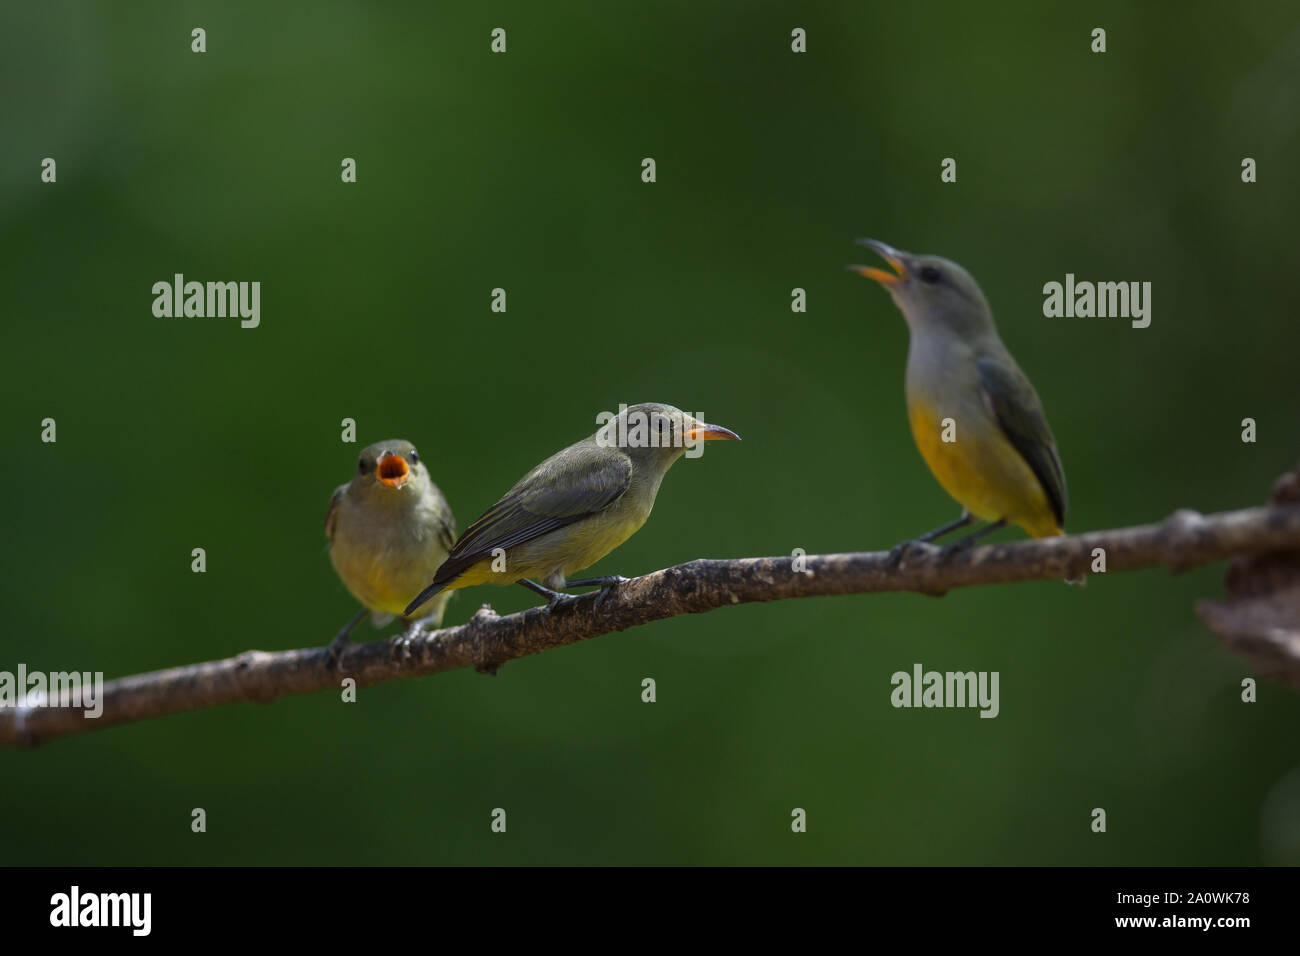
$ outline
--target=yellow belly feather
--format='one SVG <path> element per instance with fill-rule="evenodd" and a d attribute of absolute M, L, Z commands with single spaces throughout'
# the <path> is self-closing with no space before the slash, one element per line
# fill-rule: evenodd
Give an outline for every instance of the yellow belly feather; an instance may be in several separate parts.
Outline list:
<path fill-rule="evenodd" d="M 493 569 L 493 558 L 486 558 L 469 567 L 446 587 L 450 590 L 483 584 L 506 585 L 516 583 L 523 577 L 541 581 L 556 572 L 568 576 L 593 564 L 622 544 L 644 524 L 649 512 L 620 502 L 603 513 L 586 518 L 536 539 L 508 549 L 503 570 Z"/>
<path fill-rule="evenodd" d="M 1019 526 L 1034 538 L 1061 534 L 1049 501 L 1037 477 L 1016 449 L 992 423 L 955 420 L 955 442 L 942 441 L 942 420 L 946 417 L 918 400 L 908 403 L 908 415 L 915 442 L 926 464 L 944 489 L 971 514 L 984 521 L 1004 519 Z"/>

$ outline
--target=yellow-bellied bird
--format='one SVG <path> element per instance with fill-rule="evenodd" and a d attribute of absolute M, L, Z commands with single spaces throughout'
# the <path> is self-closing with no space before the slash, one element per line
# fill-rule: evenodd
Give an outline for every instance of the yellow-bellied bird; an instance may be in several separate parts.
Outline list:
<path fill-rule="evenodd" d="M 572 580 L 567 575 L 595 563 L 629 538 L 648 518 L 665 472 L 689 449 L 699 448 L 698 442 L 714 439 L 739 439 L 737 434 L 720 426 L 707 424 L 669 405 L 649 403 L 628 407 L 602 425 L 595 434 L 556 453 L 529 472 L 494 505 L 468 527 L 424 591 L 413 600 L 408 610 L 443 592 L 479 584 L 521 584 L 548 598 L 548 610 L 571 596 L 560 593 L 570 587 L 599 586 L 604 590 L 627 579 L 617 576 Z"/>
<path fill-rule="evenodd" d="M 348 643 L 350 632 L 369 610 L 376 627 L 382 627 L 400 613 L 410 622 L 428 617 L 440 625 L 449 594 L 415 602 L 411 600 L 448 557 L 456 539 L 456 525 L 451 509 L 412 444 L 402 439 L 374 443 L 361 451 L 353 479 L 333 492 L 324 528 L 330 543 L 330 559 L 343 583 L 364 607 L 329 645 L 331 663 Z"/>
<path fill-rule="evenodd" d="M 978 518 L 993 523 L 957 542 L 965 544 L 1011 522 L 1034 538 L 1064 534 L 1067 503 L 1066 481 L 1054 439 L 1035 389 L 999 338 L 988 303 L 973 277 L 958 264 L 935 256 L 908 254 L 876 240 L 857 240 L 881 255 L 895 271 L 855 265 L 849 268 L 884 285 L 903 314 L 909 328 L 910 342 L 906 372 L 906 401 L 912 433 L 925 462 L 944 489 L 965 509 L 961 517 L 916 539 L 929 542 Z"/>

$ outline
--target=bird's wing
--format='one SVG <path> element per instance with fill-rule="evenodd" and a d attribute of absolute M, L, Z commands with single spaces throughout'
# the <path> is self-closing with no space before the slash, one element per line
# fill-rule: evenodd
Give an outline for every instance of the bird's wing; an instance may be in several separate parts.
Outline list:
<path fill-rule="evenodd" d="M 1064 528 L 1067 503 L 1066 482 L 1056 446 L 1039 399 L 1032 385 L 1018 368 L 992 357 L 984 357 L 977 361 L 981 382 L 998 424 L 1037 477 L 1047 496 L 1059 526 Z"/>
<path fill-rule="evenodd" d="M 325 533 L 328 539 L 332 541 L 334 535 L 338 512 L 339 505 L 347 489 L 347 484 L 337 487 L 331 497 L 324 527 Z"/>
<path fill-rule="evenodd" d="M 457 530 L 454 516 L 447 501 L 438 488 L 433 485 L 433 492 L 439 505 L 435 508 L 438 525 L 439 540 L 449 553 L 457 539 Z"/>
<path fill-rule="evenodd" d="M 598 512 L 619 499 L 629 487 L 632 472 L 631 461 L 623 454 L 612 454 L 608 449 L 593 446 L 567 450 L 557 464 L 554 458 L 535 469 L 465 530 L 446 560 L 436 573 L 432 587 L 449 583 L 469 567 L 492 555 L 494 550 L 519 545 Z"/>

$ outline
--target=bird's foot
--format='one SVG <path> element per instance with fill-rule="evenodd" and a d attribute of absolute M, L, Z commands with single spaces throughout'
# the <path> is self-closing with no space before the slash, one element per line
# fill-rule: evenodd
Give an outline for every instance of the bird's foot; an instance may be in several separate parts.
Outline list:
<path fill-rule="evenodd" d="M 626 583 L 632 579 L 619 575 L 609 575 L 600 577 L 574 580 L 566 582 L 566 588 L 588 586 L 596 586 L 600 589 L 594 605 L 597 609 L 602 605 L 609 594 L 620 585 Z"/>
<path fill-rule="evenodd" d="M 603 587 L 607 587 L 628 582 L 631 579 L 620 575 L 610 575 L 598 577 L 570 580 L 565 582 L 565 588 L 594 586 Z"/>
<path fill-rule="evenodd" d="M 411 622 L 410 626 L 402 632 L 389 639 L 390 646 L 393 650 L 395 656 L 402 660 L 406 660 L 412 657 L 411 645 L 414 640 L 422 634 L 418 622 Z"/>
<path fill-rule="evenodd" d="M 326 658 L 325 665 L 327 669 L 333 669 L 337 667 L 344 651 L 351 646 L 350 633 L 356 626 L 369 612 L 363 608 L 337 633 L 326 648 Z"/>
<path fill-rule="evenodd" d="M 991 522 L 948 545 L 942 549 L 944 559 L 961 553 L 967 550 L 977 542 L 1005 527 L 1007 523 L 1006 519 L 1001 519 Z"/>
<path fill-rule="evenodd" d="M 325 666 L 327 670 L 337 669 L 342 654 L 352 643 L 348 635 L 344 633 L 336 636 L 326 648 L 326 657 Z"/>
<path fill-rule="evenodd" d="M 969 550 L 976 541 L 968 536 L 945 546 L 940 549 L 944 558 L 950 557 Z"/>
<path fill-rule="evenodd" d="M 406 632 L 412 639 L 430 634 L 441 627 L 441 622 L 437 615 L 406 621 Z"/>
<path fill-rule="evenodd" d="M 900 568 L 904 566 L 908 557 L 913 558 L 940 550 L 922 538 L 906 540 L 891 548 L 887 555 L 888 566 L 892 568 Z"/>
<path fill-rule="evenodd" d="M 546 612 L 549 614 L 557 609 L 571 604 L 577 600 L 577 596 L 566 594 L 562 592 L 552 591 L 545 607 Z"/>
<path fill-rule="evenodd" d="M 518 583 L 537 594 L 547 598 L 547 603 L 545 607 L 547 613 L 574 601 L 576 597 L 550 588 L 533 580 L 526 578 L 521 578 Z M 568 586 L 567 581 L 564 586 Z"/>
<path fill-rule="evenodd" d="M 594 607 L 598 609 L 602 606 L 608 596 L 616 590 L 620 584 L 631 579 L 619 577 L 618 581 L 602 586 L 597 595 Z"/>

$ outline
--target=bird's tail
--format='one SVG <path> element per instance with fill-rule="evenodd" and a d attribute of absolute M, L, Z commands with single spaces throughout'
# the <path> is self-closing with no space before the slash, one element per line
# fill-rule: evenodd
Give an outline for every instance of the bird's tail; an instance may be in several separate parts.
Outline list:
<path fill-rule="evenodd" d="M 431 598 L 446 588 L 446 582 L 441 582 L 436 580 L 419 593 L 419 595 L 409 603 L 404 612 L 405 617 L 410 617 L 414 612 Z"/>

